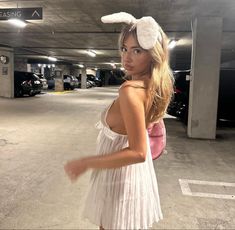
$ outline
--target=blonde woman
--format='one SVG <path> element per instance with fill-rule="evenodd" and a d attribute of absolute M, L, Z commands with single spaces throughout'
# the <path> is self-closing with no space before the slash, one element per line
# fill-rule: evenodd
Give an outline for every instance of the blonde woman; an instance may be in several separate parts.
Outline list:
<path fill-rule="evenodd" d="M 84 214 L 88 219 L 102 229 L 146 229 L 152 226 L 153 223 L 158 221 L 163 218 L 160 203 L 157 181 L 152 161 L 147 131 L 147 127 L 154 122 L 158 122 L 164 115 L 171 98 L 173 90 L 171 71 L 168 64 L 168 59 L 167 38 L 161 28 L 152 17 L 144 17 L 138 20 L 129 14 L 122 12 L 102 17 L 102 21 L 106 23 L 127 23 L 121 34 L 119 41 L 122 64 L 131 80 L 124 82 L 120 87 L 118 97 L 103 111 L 99 125 L 100 131 L 98 138 L 96 155 L 80 159 L 72 160 L 65 165 L 65 170 L 72 181 L 74 181 L 83 173 L 88 169 L 92 169 L 91 186 L 87 199 Z"/>

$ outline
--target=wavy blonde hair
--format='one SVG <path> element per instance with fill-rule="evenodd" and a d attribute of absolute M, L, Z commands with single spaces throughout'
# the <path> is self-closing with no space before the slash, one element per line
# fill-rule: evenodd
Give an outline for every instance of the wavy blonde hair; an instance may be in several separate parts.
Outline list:
<path fill-rule="evenodd" d="M 151 77 L 150 82 L 148 89 L 149 95 L 149 102 L 147 108 L 146 120 L 146 124 L 157 122 L 163 117 L 171 100 L 173 93 L 173 76 L 169 64 L 168 39 L 166 35 L 159 26 L 159 31 L 162 37 L 161 42 L 157 41 L 154 47 L 148 50 L 152 57 Z M 126 38 L 130 35 L 134 36 L 138 42 L 137 38 L 136 29 L 133 25 L 126 25 L 122 30 L 119 39 L 119 47 L 121 48 Z"/>

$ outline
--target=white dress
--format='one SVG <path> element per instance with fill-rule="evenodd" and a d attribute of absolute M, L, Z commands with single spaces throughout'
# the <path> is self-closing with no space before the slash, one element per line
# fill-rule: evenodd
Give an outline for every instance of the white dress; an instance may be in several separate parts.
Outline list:
<path fill-rule="evenodd" d="M 102 226 L 105 230 L 110 229 L 147 229 L 152 226 L 153 223 L 158 221 L 163 218 L 161 210 L 157 182 L 150 151 L 150 146 L 148 143 L 146 161 L 144 162 L 113 169 L 101 169 L 93 171 L 91 177 L 91 186 L 85 206 L 84 217 L 88 218 L 91 222 L 99 226 Z M 96 155 L 105 155 L 122 149 L 128 146 L 128 140 L 127 135 L 121 135 L 111 130 L 107 124 L 106 119 L 111 104 L 101 113 L 101 121 L 96 125 L 100 130 L 97 140 L 97 144 Z M 148 139 L 147 130 L 146 135 Z"/>

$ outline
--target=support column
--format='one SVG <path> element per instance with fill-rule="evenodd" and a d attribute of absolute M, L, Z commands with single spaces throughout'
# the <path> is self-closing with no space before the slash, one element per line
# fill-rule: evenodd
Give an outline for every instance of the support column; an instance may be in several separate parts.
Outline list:
<path fill-rule="evenodd" d="M 14 98 L 14 55 L 13 51 L 14 52 L 12 48 L 0 47 L 0 56 L 2 57 L 0 63 L 0 97 L 13 98 Z M 4 63 L 4 60 L 6 60 L 6 63 Z"/>
<path fill-rule="evenodd" d="M 63 75 L 62 71 L 61 69 L 57 69 L 56 68 L 54 77 L 55 83 L 55 90 L 56 92 L 60 92 L 64 91 Z"/>
<path fill-rule="evenodd" d="M 197 17 L 192 23 L 192 29 L 193 43 L 192 52 L 191 75 L 189 105 L 188 130 L 187 131 L 189 137 L 207 139 L 215 139 L 216 135 L 217 107 L 218 99 L 219 83 L 220 61 L 221 51 L 222 29 L 223 22 L 221 17 Z"/>
<path fill-rule="evenodd" d="M 82 89 L 86 89 L 87 87 L 87 79 L 86 72 L 86 68 L 84 68 L 82 69 L 81 78 L 81 87 Z"/>

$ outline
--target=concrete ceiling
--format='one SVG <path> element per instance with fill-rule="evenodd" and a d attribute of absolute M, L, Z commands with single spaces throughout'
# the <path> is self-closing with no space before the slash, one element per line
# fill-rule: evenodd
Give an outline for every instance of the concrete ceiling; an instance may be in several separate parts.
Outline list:
<path fill-rule="evenodd" d="M 43 7 L 43 20 L 32 21 L 28 21 L 28 25 L 24 29 L 20 29 L 12 26 L 6 21 L 0 21 L 0 45 L 9 46 L 14 48 L 16 57 L 25 57 L 32 61 L 36 59 L 41 62 L 46 61 L 46 56 L 53 56 L 64 62 L 73 63 L 82 63 L 89 67 L 110 68 L 109 62 L 121 63 L 117 47 L 118 34 L 121 28 L 121 24 L 103 24 L 100 20 L 101 16 L 117 12 L 124 11 L 132 14 L 137 18 L 148 15 L 154 17 L 169 37 L 169 38 L 178 40 L 177 47 L 171 51 L 171 61 L 173 69 L 184 69 L 190 67 L 191 51 L 191 23 L 192 19 L 198 16 L 219 16 L 223 17 L 223 29 L 222 52 L 221 63 L 235 60 L 235 0 L 33 0 L 25 0 L 21 1 L 9 0 L 10 1 L 0 0 L 0 8 L 12 8 Z M 97 55 L 94 59 L 86 54 L 86 49 L 92 49 L 96 51 Z"/>

